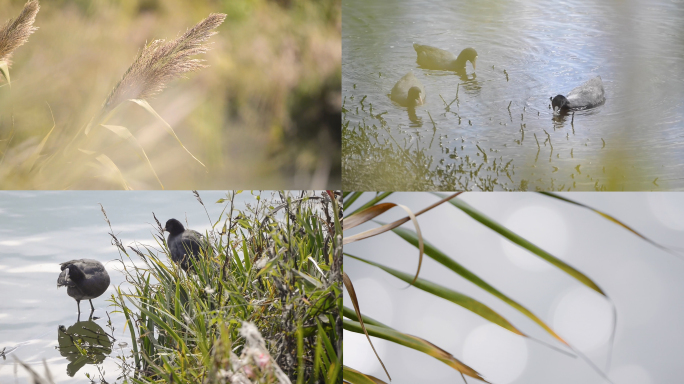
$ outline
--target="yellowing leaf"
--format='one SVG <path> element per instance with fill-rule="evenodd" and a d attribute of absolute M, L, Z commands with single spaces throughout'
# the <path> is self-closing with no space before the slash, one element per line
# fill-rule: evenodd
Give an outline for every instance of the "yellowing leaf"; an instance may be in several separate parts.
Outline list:
<path fill-rule="evenodd" d="M 102 125 L 104 127 L 115 133 L 119 137 L 129 142 L 132 146 L 138 150 L 138 156 L 144 157 L 148 164 L 155 177 L 163 190 L 164 187 L 144 150 L 137 140 L 127 128 L 122 126 Z"/>
<path fill-rule="evenodd" d="M 9 73 L 8 63 L 5 61 L 0 61 L 0 71 L 7 81 L 11 88 L 10 74 Z"/>
<path fill-rule="evenodd" d="M 441 361 L 451 367 L 471 377 L 487 382 L 480 374 L 470 367 L 460 361 L 448 352 L 429 342 L 421 338 L 408 334 L 403 333 L 387 327 L 382 327 L 371 325 L 366 325 L 367 332 L 372 336 L 384 339 L 425 353 Z M 359 322 L 343 319 L 343 329 L 357 333 L 363 333 Z"/>
<path fill-rule="evenodd" d="M 364 374 L 347 366 L 343 366 L 343 377 L 344 381 L 353 384 L 388 384 L 381 380 L 370 375 Z"/>
<path fill-rule="evenodd" d="M 122 186 L 125 190 L 133 190 L 128 185 L 125 180 L 120 170 L 109 157 L 104 154 L 97 155 L 96 159 L 103 165 L 112 173 L 116 176 L 118 176 L 119 181 L 121 182 Z"/>
<path fill-rule="evenodd" d="M 172 135 L 178 142 L 181 147 L 194 159 L 204 167 L 207 167 L 191 153 L 183 144 L 176 134 L 172 127 L 156 112 L 146 100 L 142 99 L 130 99 L 128 100 L 139 105 L 149 112 L 151 114 L 157 118 L 161 122 L 162 122 L 164 127 L 170 135 Z"/>
<path fill-rule="evenodd" d="M 27 161 L 27 167 L 30 171 L 33 167 L 35 163 L 46 143 L 49 137 L 53 131 L 56 125 L 55 121 L 54 120 L 54 116 L 52 116 L 53 118 L 53 126 L 47 134 L 42 140 L 36 148 L 31 156 Z M 51 116 L 52 115 L 52 111 L 50 107 Z M 49 103 L 48 106 L 49 108 Z"/>

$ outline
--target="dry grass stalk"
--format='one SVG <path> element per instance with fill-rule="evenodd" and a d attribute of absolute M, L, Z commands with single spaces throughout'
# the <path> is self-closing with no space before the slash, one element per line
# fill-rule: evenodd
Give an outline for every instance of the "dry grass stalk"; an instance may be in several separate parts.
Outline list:
<path fill-rule="evenodd" d="M 9 66 L 11 57 L 14 50 L 25 43 L 31 34 L 37 30 L 33 25 L 36 16 L 40 8 L 38 0 L 28 0 L 19 16 L 15 20 L 9 19 L 0 30 L 0 62 L 6 62 Z"/>
<path fill-rule="evenodd" d="M 226 14 L 212 13 L 177 39 L 167 42 L 163 40 L 156 40 L 144 47 L 134 62 L 125 73 L 120 81 L 115 87 L 103 105 L 102 112 L 108 112 L 124 101 L 130 99 L 145 99 L 160 93 L 164 88 L 167 82 L 185 73 L 204 68 L 203 60 L 189 58 L 195 55 L 204 53 L 209 49 L 204 42 L 216 33 L 213 29 L 217 28 L 225 20 Z"/>

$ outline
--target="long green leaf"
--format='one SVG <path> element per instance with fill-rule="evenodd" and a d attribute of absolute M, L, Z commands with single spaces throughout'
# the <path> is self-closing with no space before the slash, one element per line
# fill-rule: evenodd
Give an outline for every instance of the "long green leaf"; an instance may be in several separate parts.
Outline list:
<path fill-rule="evenodd" d="M 131 295 L 127 295 L 131 303 L 140 310 L 144 313 L 156 323 L 160 327 L 166 330 L 172 338 L 176 340 L 181 346 L 184 352 L 187 352 L 187 348 L 185 343 L 181 337 L 175 332 L 171 326 L 164 321 L 156 314 L 147 308 L 145 308 L 140 305 L 133 300 Z M 183 328 L 188 332 L 194 332 L 191 328 L 183 322 L 176 318 L 168 312 L 163 310 L 156 306 L 148 305 L 148 307 L 156 310 L 165 315 L 169 319 L 176 323 L 179 327 Z"/>
<path fill-rule="evenodd" d="M 605 296 L 607 296 L 599 286 L 584 274 L 525 239 L 510 230 L 477 210 L 459 198 L 455 198 L 448 201 L 453 205 L 467 214 L 477 221 L 498 233 L 514 243 L 524 248 L 547 261 L 576 279 L 588 287 Z M 434 193 L 437 196 L 444 197 L 444 194 Z"/>
<path fill-rule="evenodd" d="M 428 242 L 424 240 L 424 250 L 425 254 L 463 277 L 467 280 L 500 299 L 520 312 L 535 322 L 555 338 L 566 345 L 568 344 L 558 335 L 543 321 L 523 306 L 507 296 L 455 261 Z M 417 234 L 409 229 L 399 227 L 392 230 L 399 236 L 414 246 L 418 246 L 418 241 Z"/>
<path fill-rule="evenodd" d="M 618 225 L 631 232 L 635 235 L 641 238 L 652 245 L 676 256 L 681 257 L 678 254 L 666 247 L 661 245 L 650 239 L 646 237 L 629 226 L 622 222 L 616 218 L 608 214 L 601 211 L 578 202 L 574 201 L 553 193 L 549 192 L 540 192 L 540 193 L 553 198 L 590 210 L 598 214 L 608 220 Z"/>
<path fill-rule="evenodd" d="M 400 332 L 390 328 L 374 326 L 375 325 L 364 325 L 370 335 L 380 338 L 420 351 L 437 359 L 460 372 L 471 377 L 487 382 L 480 374 L 470 367 L 460 361 L 448 352 L 429 342 L 418 337 Z M 353 320 L 343 319 L 343 327 L 345 330 L 357 333 L 363 333 L 360 323 Z"/>
<path fill-rule="evenodd" d="M 344 192 L 343 195 L 345 208 L 347 208 L 351 206 L 363 193 L 364 192 L 354 192 L 350 194 L 348 193 L 350 192 Z"/>
<path fill-rule="evenodd" d="M 140 363 L 138 351 L 137 346 L 137 340 L 135 332 L 135 328 L 133 327 L 133 323 L 129 314 L 130 310 L 126 307 L 123 296 L 121 292 L 121 287 L 116 287 L 117 294 L 121 303 L 121 307 L 127 322 L 131 336 L 132 347 L 134 354 L 133 352 L 135 358 L 136 368 L 140 369 Z"/>
<path fill-rule="evenodd" d="M 460 306 L 476 314 L 493 323 L 518 335 L 527 336 L 515 327 L 507 320 L 496 312 L 484 304 L 470 297 L 442 286 L 420 278 L 415 281 L 414 286 L 420 289 L 442 298 Z M 377 263 L 367 260 L 345 253 L 345 256 L 358 260 L 377 267 L 406 282 L 411 282 L 412 276 L 408 274 Z"/>
<path fill-rule="evenodd" d="M 386 327 L 390 327 L 368 316 L 364 315 L 362 315 L 364 324 L 368 324 L 382 327 Z M 355 321 L 359 321 L 355 311 L 345 306 L 344 308 L 343 306 L 343 316 L 351 319 Z"/>
<path fill-rule="evenodd" d="M 343 380 L 351 384 L 388 384 L 381 380 L 370 375 L 367 375 L 346 366 L 343 366 Z"/>

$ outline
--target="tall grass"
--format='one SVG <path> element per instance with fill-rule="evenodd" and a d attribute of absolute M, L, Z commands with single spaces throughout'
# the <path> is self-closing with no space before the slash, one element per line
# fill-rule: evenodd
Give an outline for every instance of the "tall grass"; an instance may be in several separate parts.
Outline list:
<path fill-rule="evenodd" d="M 111 300 L 117 310 L 124 314 L 133 341 L 132 356 L 125 361 L 128 382 L 143 383 L 164 381 L 195 383 L 257 383 L 336 383 L 341 381 L 342 322 L 340 315 L 342 305 L 341 284 L 342 250 L 339 203 L 326 192 L 318 196 L 284 193 L 268 198 L 258 193 L 255 204 L 238 211 L 233 205 L 236 192 L 231 192 L 217 203 L 226 205 L 219 218 L 209 218 L 212 228 L 205 233 L 207 247 L 188 274 L 172 262 L 159 220 L 156 229 L 156 248 L 142 245 L 125 247 L 112 229 L 111 236 L 120 253 L 120 259 L 130 290 L 119 287 Z M 205 204 L 197 193 L 198 202 Z"/>

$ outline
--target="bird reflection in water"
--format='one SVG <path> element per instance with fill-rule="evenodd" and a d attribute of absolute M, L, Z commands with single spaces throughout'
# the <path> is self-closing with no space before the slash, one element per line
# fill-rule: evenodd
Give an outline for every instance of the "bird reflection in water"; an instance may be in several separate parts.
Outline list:
<path fill-rule="evenodd" d="M 408 115 L 409 119 L 411 122 L 410 127 L 415 128 L 421 127 L 422 125 L 422 118 L 418 116 L 417 116 L 416 112 L 415 107 L 409 107 L 408 110 Z"/>
<path fill-rule="evenodd" d="M 94 365 L 102 363 L 111 352 L 112 343 L 115 339 L 109 335 L 97 324 L 93 320 L 87 321 L 79 321 L 67 328 L 62 325 L 58 327 L 58 349 L 63 357 L 66 357 L 69 362 L 67 369 L 67 374 L 72 378 L 85 364 L 92 364 Z"/>

